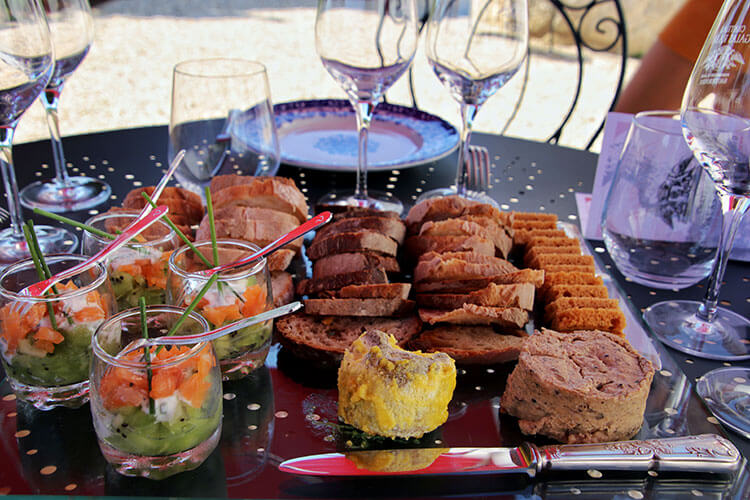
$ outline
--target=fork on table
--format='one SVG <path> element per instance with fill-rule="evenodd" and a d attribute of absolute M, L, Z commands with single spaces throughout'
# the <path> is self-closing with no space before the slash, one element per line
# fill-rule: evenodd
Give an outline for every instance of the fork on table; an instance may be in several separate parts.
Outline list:
<path fill-rule="evenodd" d="M 474 145 L 469 145 L 468 150 L 469 154 L 467 158 L 467 187 L 472 190 L 482 192 L 488 190 L 490 183 L 490 157 L 488 149 L 486 147 Z"/>

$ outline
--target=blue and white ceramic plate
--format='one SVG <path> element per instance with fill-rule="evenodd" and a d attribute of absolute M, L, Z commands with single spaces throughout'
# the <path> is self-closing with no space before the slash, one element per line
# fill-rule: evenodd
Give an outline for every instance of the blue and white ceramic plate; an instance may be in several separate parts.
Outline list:
<path fill-rule="evenodd" d="M 323 170 L 356 171 L 358 152 L 358 137 L 354 111 L 349 101 L 332 99 L 289 102 L 275 105 L 274 110 L 281 151 L 281 161 L 286 164 Z M 440 118 L 414 109 L 396 105 L 382 103 L 376 106 L 368 137 L 368 171 L 410 167 L 439 159 L 449 154 L 457 147 L 459 136 L 455 128 Z"/>

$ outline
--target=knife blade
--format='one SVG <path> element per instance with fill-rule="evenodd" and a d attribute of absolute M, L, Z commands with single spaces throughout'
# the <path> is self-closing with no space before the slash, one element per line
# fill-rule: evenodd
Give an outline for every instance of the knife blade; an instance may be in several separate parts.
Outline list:
<path fill-rule="evenodd" d="M 343 453 L 330 453 L 300 457 L 284 461 L 278 466 L 281 471 L 295 474 L 323 476 L 420 475 L 510 473 L 525 473 L 533 477 L 536 473 L 549 470 L 612 470 L 645 471 L 649 470 L 706 472 L 727 474 L 736 471 L 742 463 L 741 454 L 729 440 L 717 435 L 708 434 L 695 436 L 592 444 L 538 446 L 526 442 L 517 447 L 497 448 L 436 448 L 354 451 Z"/>

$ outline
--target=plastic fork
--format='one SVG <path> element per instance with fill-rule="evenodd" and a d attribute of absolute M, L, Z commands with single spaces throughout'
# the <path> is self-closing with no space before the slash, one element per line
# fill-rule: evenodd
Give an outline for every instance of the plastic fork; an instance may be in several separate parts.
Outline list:
<path fill-rule="evenodd" d="M 190 335 L 176 336 L 165 336 L 146 339 L 141 337 L 133 342 L 121 352 L 121 356 L 147 345 L 178 345 L 193 344 L 211 341 L 243 328 L 277 318 L 284 315 L 292 313 L 298 310 L 302 307 L 302 302 L 296 301 L 247 318 L 243 319 L 203 333 Z"/>
<path fill-rule="evenodd" d="M 328 222 L 332 216 L 331 212 L 325 211 L 313 217 L 305 222 L 251 255 L 243 259 L 209 269 L 198 271 L 194 273 L 205 277 L 209 277 L 215 273 L 250 264 L 262 258 L 266 255 L 302 236 L 308 232 Z"/>
<path fill-rule="evenodd" d="M 468 149 L 469 155 L 468 159 L 469 163 L 467 170 L 469 187 L 477 191 L 484 191 L 489 188 L 490 170 L 490 158 L 488 148 L 481 146 L 469 145 Z"/>
<path fill-rule="evenodd" d="M 61 281 L 72 277 L 92 267 L 104 259 L 113 252 L 120 248 L 163 216 L 168 213 L 168 207 L 162 205 L 155 208 L 149 213 L 141 216 L 130 225 L 109 244 L 87 260 L 79 264 L 61 272 L 47 279 L 28 286 L 17 293 L 22 298 L 18 301 L 13 303 L 11 307 L 11 312 L 19 312 L 23 315 L 29 310 L 32 304 L 29 300 L 24 302 L 23 297 L 38 297 L 48 291 L 52 286 Z"/>

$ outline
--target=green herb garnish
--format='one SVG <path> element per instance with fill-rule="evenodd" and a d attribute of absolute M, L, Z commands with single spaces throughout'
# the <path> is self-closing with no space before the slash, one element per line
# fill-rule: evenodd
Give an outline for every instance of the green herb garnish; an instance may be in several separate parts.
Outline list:
<path fill-rule="evenodd" d="M 113 235 L 89 225 L 68 218 L 54 213 L 48 212 L 42 209 L 34 208 L 34 213 L 45 216 L 52 219 L 81 229 L 106 239 L 114 240 L 117 237 Z"/>
<path fill-rule="evenodd" d="M 149 407 L 149 412 L 152 416 L 155 412 L 155 403 L 151 395 L 152 385 L 152 379 L 153 375 L 151 365 L 150 352 L 150 348 L 147 343 L 144 347 L 144 357 L 147 369 L 147 383 Z M 141 296 L 139 299 L 140 315 L 142 334 L 143 338 L 147 340 L 149 339 L 148 329 L 147 325 L 146 306 L 145 297 Z"/>
<path fill-rule="evenodd" d="M 37 272 L 39 280 L 42 281 L 50 277 L 46 274 L 45 269 L 49 270 L 44 261 L 43 254 L 40 249 L 34 231 L 32 221 L 28 221 L 22 226 L 23 230 L 29 252 Z M 53 306 L 51 302 L 46 302 L 46 305 L 52 328 L 56 331 L 58 331 L 58 329 Z"/>
<path fill-rule="evenodd" d="M 214 266 L 218 266 L 219 262 L 217 242 L 215 224 L 214 213 L 211 194 L 209 186 L 205 186 L 205 191 L 210 231 L 210 235 L 213 254 Z"/>

